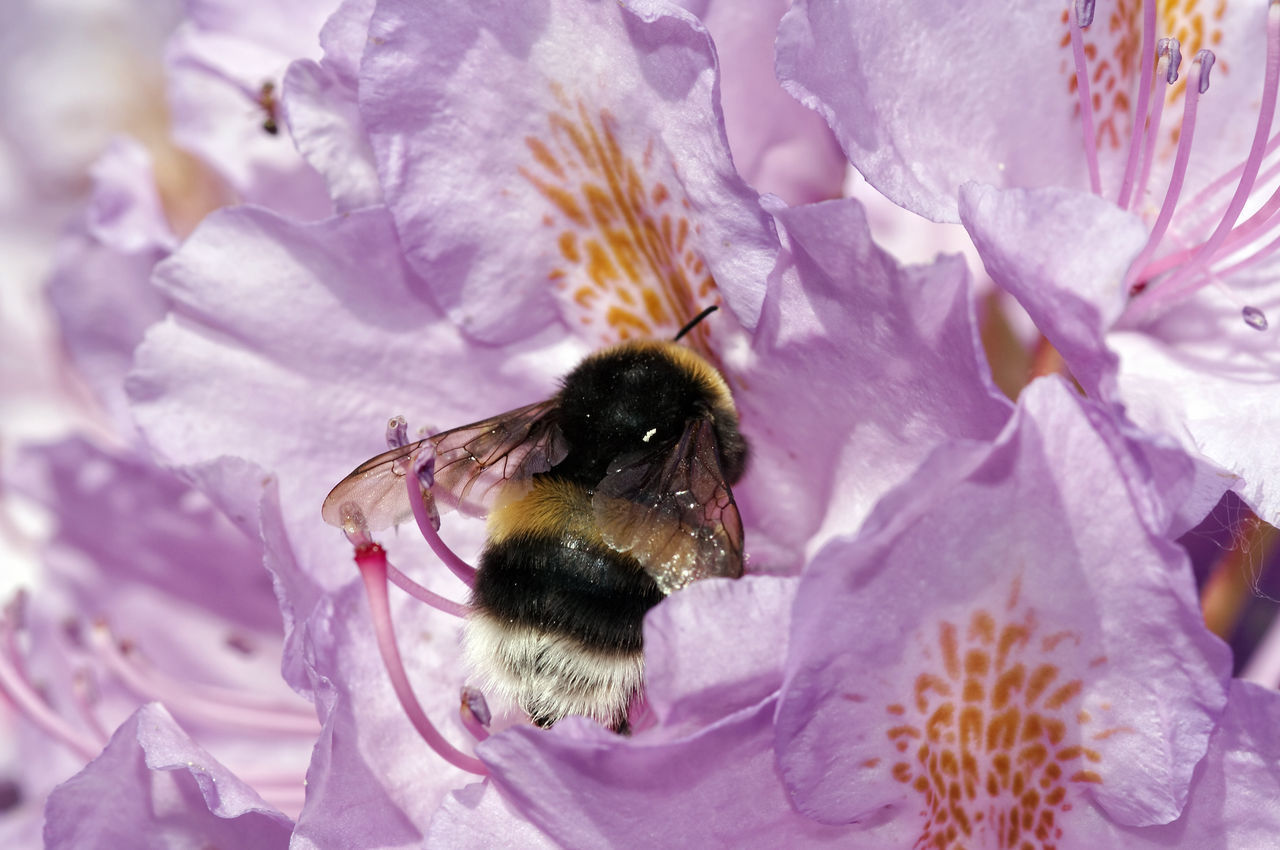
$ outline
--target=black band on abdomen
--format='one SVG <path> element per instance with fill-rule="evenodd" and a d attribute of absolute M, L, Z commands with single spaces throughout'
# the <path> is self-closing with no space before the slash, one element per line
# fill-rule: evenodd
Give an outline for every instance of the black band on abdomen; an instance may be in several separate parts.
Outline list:
<path fill-rule="evenodd" d="M 632 558 L 602 546 L 575 538 L 515 535 L 495 544 L 490 544 L 481 557 L 471 604 L 504 622 L 533 627 L 551 633 L 575 638 L 590 648 L 603 651 L 636 652 L 642 648 L 643 615 L 664 597 L 653 580 Z"/>

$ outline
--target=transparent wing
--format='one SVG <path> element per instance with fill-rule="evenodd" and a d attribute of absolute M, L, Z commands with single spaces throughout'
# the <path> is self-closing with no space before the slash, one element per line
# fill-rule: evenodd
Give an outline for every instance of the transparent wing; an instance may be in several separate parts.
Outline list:
<path fill-rule="evenodd" d="M 380 530 L 405 521 L 412 513 L 404 477 L 411 472 L 415 456 L 429 441 L 425 439 L 383 453 L 365 461 L 333 488 L 324 501 L 321 514 L 327 523 L 340 527 L 344 526 L 343 504 L 351 503 L 361 510 L 370 530 Z"/>
<path fill-rule="evenodd" d="M 708 418 L 690 420 L 678 441 L 651 450 L 618 457 L 593 495 L 593 508 L 603 538 L 612 548 L 632 554 L 653 577 L 665 594 L 705 577 L 741 577 L 743 564 L 743 534 L 740 515 L 722 471 L 714 426 Z"/>
<path fill-rule="evenodd" d="M 439 503 L 476 517 L 487 513 L 497 495 L 508 483 L 527 481 L 535 474 L 547 471 L 563 460 L 567 452 L 567 445 L 558 425 L 559 401 L 555 398 L 503 413 L 492 418 L 451 430 L 428 438 L 435 451 L 435 485 L 432 490 Z"/>
<path fill-rule="evenodd" d="M 558 400 L 550 399 L 507 412 L 491 418 L 456 428 L 381 454 L 361 464 L 328 494 L 321 511 L 326 523 L 343 527 L 343 504 L 352 503 L 363 512 L 371 532 L 406 521 L 413 515 L 404 476 L 410 474 L 420 451 L 432 451 L 435 456 L 435 483 L 431 489 L 437 505 L 477 516 L 487 513 L 498 493 L 509 483 L 526 481 L 534 474 L 546 471 L 563 459 L 567 449 L 557 424 Z"/>

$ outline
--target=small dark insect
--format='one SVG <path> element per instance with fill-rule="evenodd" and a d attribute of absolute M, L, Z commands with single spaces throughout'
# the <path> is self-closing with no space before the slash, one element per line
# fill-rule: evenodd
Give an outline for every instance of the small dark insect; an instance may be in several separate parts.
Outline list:
<path fill-rule="evenodd" d="M 403 477 L 417 452 L 434 452 L 435 482 L 429 495 L 437 504 L 488 517 L 488 540 L 479 561 L 465 636 L 467 658 L 490 690 L 522 707 L 538 725 L 549 726 L 568 714 L 589 716 L 621 732 L 627 730 L 627 709 L 643 686 L 642 626 L 645 613 L 669 593 L 703 577 L 740 577 L 743 566 L 743 530 L 731 489 L 743 473 L 748 452 L 728 386 L 718 371 L 696 353 L 674 341 L 631 341 L 592 354 L 567 375 L 553 397 L 386 452 L 362 464 L 329 493 L 323 512 L 328 523 L 343 526 L 342 505 L 357 505 L 373 531 L 406 519 L 411 511 Z"/>
<path fill-rule="evenodd" d="M 278 102 L 275 92 L 275 83 L 269 80 L 263 82 L 257 97 L 257 103 L 266 115 L 261 128 L 267 133 L 274 136 L 279 133 L 278 116 Z"/>

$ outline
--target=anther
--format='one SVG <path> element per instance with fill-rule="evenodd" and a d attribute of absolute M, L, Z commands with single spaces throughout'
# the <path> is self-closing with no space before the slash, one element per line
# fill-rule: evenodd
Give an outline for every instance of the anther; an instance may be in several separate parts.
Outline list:
<path fill-rule="evenodd" d="M 1266 331 L 1269 326 L 1268 321 L 1264 312 L 1255 306 L 1247 305 L 1242 308 L 1241 312 L 1244 322 L 1250 327 L 1259 331 Z"/>
<path fill-rule="evenodd" d="M 389 419 L 386 430 L 386 441 L 389 449 L 395 449 L 405 447 L 408 443 L 408 424 L 406 418 L 398 415 Z"/>
<path fill-rule="evenodd" d="M 1196 55 L 1196 61 L 1200 63 L 1199 84 L 1199 92 L 1202 94 L 1208 91 L 1210 83 L 1210 72 L 1216 60 L 1215 54 L 1211 51 L 1207 49 L 1201 49 Z"/>
<path fill-rule="evenodd" d="M 1095 10 L 1095 0 L 1076 0 L 1075 7 L 1075 12 L 1077 24 L 1081 29 L 1088 28 L 1092 23 Z"/>
<path fill-rule="evenodd" d="M 475 688 L 465 685 L 461 690 L 460 697 L 460 716 L 464 725 L 477 741 L 484 741 L 488 736 L 488 727 L 492 720 L 491 713 L 486 701 L 482 692 Z"/>
<path fill-rule="evenodd" d="M 1158 40 L 1158 57 L 1163 58 L 1167 57 L 1167 67 L 1165 79 L 1167 84 L 1172 85 L 1177 81 L 1181 61 L 1180 44 L 1177 38 L 1169 37 Z"/>

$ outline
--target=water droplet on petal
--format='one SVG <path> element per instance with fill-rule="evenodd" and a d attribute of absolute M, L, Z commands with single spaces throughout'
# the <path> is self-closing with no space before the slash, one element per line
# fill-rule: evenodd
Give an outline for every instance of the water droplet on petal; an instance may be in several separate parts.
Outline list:
<path fill-rule="evenodd" d="M 1252 328 L 1259 331 L 1266 331 L 1269 326 L 1267 318 L 1263 311 L 1253 306 L 1246 306 L 1242 308 L 1242 317 L 1246 324 Z"/>

